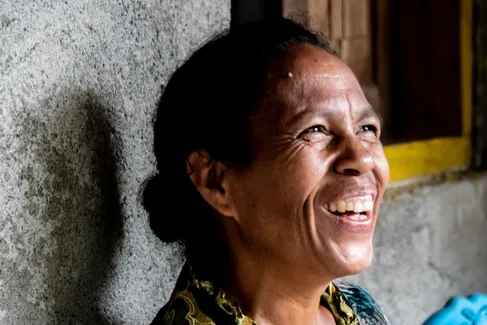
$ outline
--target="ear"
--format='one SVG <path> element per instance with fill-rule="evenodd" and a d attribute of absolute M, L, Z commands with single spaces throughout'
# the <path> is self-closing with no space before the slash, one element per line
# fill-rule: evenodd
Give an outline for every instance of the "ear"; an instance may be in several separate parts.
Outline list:
<path fill-rule="evenodd" d="M 190 178 L 202 197 L 218 212 L 223 216 L 230 217 L 237 219 L 238 217 L 229 189 L 230 171 L 227 166 L 220 162 L 215 160 L 205 151 L 196 151 L 191 153 L 188 159 L 188 174 L 190 174 Z"/>

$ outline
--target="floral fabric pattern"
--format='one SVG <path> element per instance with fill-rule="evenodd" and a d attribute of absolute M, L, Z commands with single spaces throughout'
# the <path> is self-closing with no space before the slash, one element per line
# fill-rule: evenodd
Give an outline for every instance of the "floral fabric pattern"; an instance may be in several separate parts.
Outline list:
<path fill-rule="evenodd" d="M 160 311 L 151 325 L 256 325 L 250 318 L 244 315 L 240 307 L 227 299 L 224 291 L 215 287 L 211 281 L 204 281 L 197 279 L 190 266 L 185 264 L 178 279 L 176 286 L 169 301 Z M 334 283 L 329 286 L 322 297 L 321 304 L 331 312 L 337 325 L 390 325 L 375 302 L 367 293 L 357 286 L 350 285 L 345 283 Z"/>

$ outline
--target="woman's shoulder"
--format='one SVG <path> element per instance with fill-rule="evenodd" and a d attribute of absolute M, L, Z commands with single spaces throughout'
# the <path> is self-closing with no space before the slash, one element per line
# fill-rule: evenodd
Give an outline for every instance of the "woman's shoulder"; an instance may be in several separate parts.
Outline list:
<path fill-rule="evenodd" d="M 172 295 L 171 299 L 166 304 L 159 312 L 151 324 L 152 325 L 216 325 L 206 314 L 202 312 L 191 290 L 185 289 Z"/>
<path fill-rule="evenodd" d="M 333 283 L 337 289 L 341 292 L 347 303 L 359 317 L 361 325 L 388 325 L 390 324 L 377 303 L 366 291 L 359 286 L 346 282 L 338 281 Z"/>
<path fill-rule="evenodd" d="M 230 324 L 253 325 L 252 321 L 248 317 L 244 316 L 240 309 L 238 308 L 225 298 L 223 291 L 215 287 L 211 281 L 204 281 L 198 280 L 189 264 L 185 264 L 182 269 L 175 287 L 169 300 L 156 316 L 151 325 L 203 325 Z"/>

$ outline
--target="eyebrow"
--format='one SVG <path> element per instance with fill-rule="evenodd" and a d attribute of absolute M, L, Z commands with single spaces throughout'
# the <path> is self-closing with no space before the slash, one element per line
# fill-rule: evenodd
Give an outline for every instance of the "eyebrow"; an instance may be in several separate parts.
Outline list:
<path fill-rule="evenodd" d="M 315 114 L 316 113 L 311 110 L 307 109 L 306 107 L 303 107 L 299 109 L 299 113 L 293 115 L 288 119 L 284 122 L 287 127 L 292 126 L 299 122 L 301 120 L 306 116 Z"/>
<path fill-rule="evenodd" d="M 380 124 L 381 128 L 383 127 L 383 119 L 379 112 L 378 112 L 373 108 L 370 106 L 366 109 L 362 110 L 362 111 L 357 120 L 359 121 L 371 118 L 375 118 L 378 119 Z"/>
<path fill-rule="evenodd" d="M 383 126 L 383 119 L 381 115 L 373 108 L 371 106 L 367 106 L 367 107 L 361 110 L 360 114 L 357 119 L 357 121 L 360 121 L 373 118 L 374 119 L 378 119 L 381 129 Z M 291 126 L 295 124 L 303 118 L 308 115 L 312 115 L 316 113 L 312 110 L 310 110 L 305 107 L 304 107 L 300 109 L 300 112 L 294 115 L 285 122 L 286 127 L 287 126 Z"/>

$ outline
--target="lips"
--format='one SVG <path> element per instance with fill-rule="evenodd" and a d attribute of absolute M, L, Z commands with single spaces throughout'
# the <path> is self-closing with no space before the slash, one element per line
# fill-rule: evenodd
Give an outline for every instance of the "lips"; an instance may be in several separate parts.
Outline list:
<path fill-rule="evenodd" d="M 369 233 L 373 231 L 374 225 L 373 213 L 375 206 L 376 191 L 375 191 L 369 187 L 360 186 L 362 187 L 349 187 L 334 195 L 334 199 L 322 205 L 322 208 L 329 213 L 339 227 L 348 232 L 359 233 Z"/>

